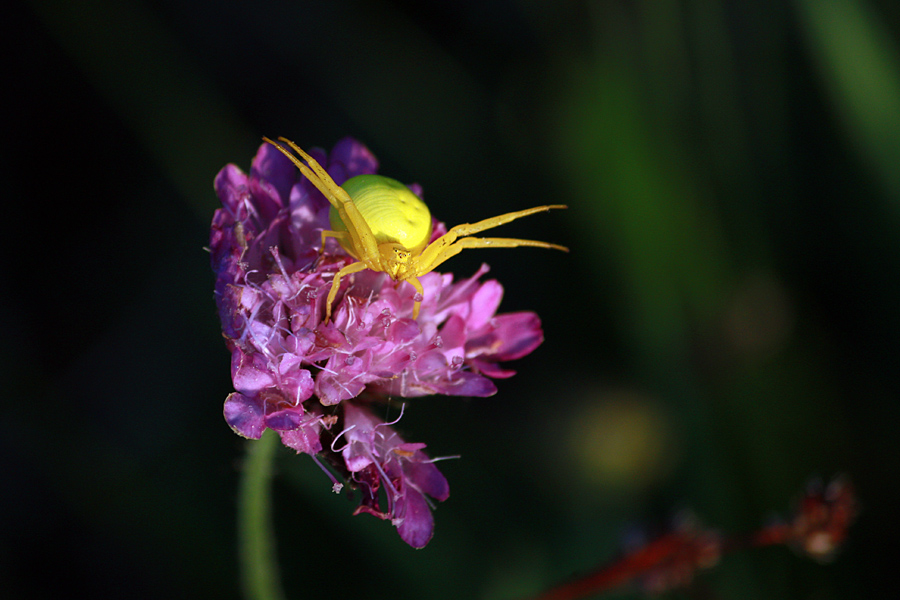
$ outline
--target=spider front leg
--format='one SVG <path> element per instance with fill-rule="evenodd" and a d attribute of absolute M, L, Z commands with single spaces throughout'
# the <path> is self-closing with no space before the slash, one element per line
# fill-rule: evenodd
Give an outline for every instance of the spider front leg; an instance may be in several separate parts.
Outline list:
<path fill-rule="evenodd" d="M 501 247 L 532 246 L 562 250 L 568 252 L 567 248 L 559 245 L 536 241 L 526 240 L 514 240 L 521 243 L 512 246 L 500 243 L 469 246 L 463 246 L 449 254 L 444 255 L 445 251 L 453 245 L 460 238 L 508 223 L 514 220 L 540 212 L 544 212 L 553 209 L 563 209 L 568 207 L 564 205 L 545 205 L 492 217 L 472 224 L 461 224 L 452 228 L 445 234 L 425 248 L 418 258 L 417 275 L 421 275 L 430 271 L 443 262 L 461 251 L 464 247 Z M 507 238 L 484 238 L 499 240 L 511 240 Z"/>
<path fill-rule="evenodd" d="M 377 242 L 368 224 L 350 197 L 344 189 L 337 185 L 327 172 L 318 162 L 293 142 L 283 137 L 278 138 L 284 142 L 305 159 L 318 177 L 318 181 L 309 175 L 308 170 L 300 169 L 325 196 L 338 212 L 341 220 L 347 228 L 356 256 L 361 259 L 365 256 L 372 257 L 378 254 Z M 302 163 L 279 146 L 274 144 L 291 158 L 297 166 L 301 167 Z"/>
<path fill-rule="evenodd" d="M 545 212 L 554 209 L 566 209 L 567 205 L 545 205 L 508 213 L 482 220 L 473 224 L 461 224 L 451 228 L 445 236 L 453 234 L 453 239 L 470 235 L 508 223 L 514 220 L 540 212 Z"/>
<path fill-rule="evenodd" d="M 444 262 L 468 248 L 501 248 L 524 247 L 536 247 L 561 250 L 568 253 L 568 248 L 558 245 L 540 241 L 509 238 L 462 238 L 449 245 L 436 248 L 437 252 L 427 255 L 424 251 L 416 265 L 416 275 L 420 276 L 431 271 Z M 421 259 L 426 259 L 430 261 L 426 263 Z M 434 242 L 432 246 L 440 241 L 440 239 Z"/>
<path fill-rule="evenodd" d="M 366 257 L 375 257 L 378 253 L 377 243 L 369 226 L 345 190 L 336 184 L 324 168 L 311 156 L 290 140 L 283 137 L 278 138 L 301 156 L 309 165 L 309 167 L 285 148 L 267 137 L 263 137 L 263 140 L 274 146 L 283 154 L 292 161 L 303 174 L 325 197 L 337 211 L 342 221 L 347 226 L 347 234 L 350 238 L 355 257 L 362 259 Z"/>
<path fill-rule="evenodd" d="M 292 162 L 301 172 L 325 197 L 336 208 L 344 202 L 351 202 L 349 197 L 344 190 L 337 185 L 325 170 L 315 159 L 300 148 L 293 142 L 283 137 L 278 137 L 279 140 L 284 142 L 299 154 L 302 158 L 308 162 L 309 167 L 285 148 L 276 142 L 264 136 L 262 139 L 276 148 Z"/>

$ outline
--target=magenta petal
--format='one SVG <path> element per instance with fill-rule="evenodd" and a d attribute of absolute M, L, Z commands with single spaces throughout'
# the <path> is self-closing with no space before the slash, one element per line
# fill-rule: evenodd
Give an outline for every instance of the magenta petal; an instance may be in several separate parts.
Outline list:
<path fill-rule="evenodd" d="M 248 180 L 247 176 L 235 165 L 229 164 L 224 167 L 217 175 L 214 182 L 214 187 L 219 198 L 232 217 L 237 218 L 241 218 L 242 212 L 246 213 L 246 208 L 243 203 L 249 195 L 247 188 Z"/>
<path fill-rule="evenodd" d="M 235 392 L 229 395 L 226 399 L 223 412 L 226 421 L 233 431 L 244 438 L 259 439 L 265 428 L 262 406 L 257 401 Z"/>
<path fill-rule="evenodd" d="M 436 374 L 449 374 L 449 364 L 446 357 L 442 351 L 438 349 L 434 349 L 424 353 L 415 361 L 415 370 L 419 373 L 420 379 L 427 380 L 428 376 Z"/>
<path fill-rule="evenodd" d="M 287 201 L 291 188 L 298 176 L 298 171 L 291 161 L 275 147 L 268 143 L 263 142 L 251 164 L 251 177 L 264 180 L 271 184 L 284 203 Z"/>
<path fill-rule="evenodd" d="M 363 450 L 363 448 L 354 448 L 353 445 L 348 445 L 348 447 L 344 449 L 343 454 L 346 467 L 352 473 L 360 471 L 372 463 L 372 459 L 366 454 L 362 452 L 354 451 L 355 450 Z"/>
<path fill-rule="evenodd" d="M 409 480 L 419 489 L 424 493 L 439 501 L 445 501 L 449 496 L 449 485 L 445 477 L 437 468 L 433 462 L 428 461 L 427 457 L 423 454 L 419 453 L 420 462 L 410 461 L 404 470 Z"/>
<path fill-rule="evenodd" d="M 388 333 L 391 339 L 397 342 L 402 343 L 409 342 L 416 338 L 421 333 L 420 325 L 415 321 L 411 319 L 400 319 L 393 322 Z"/>
<path fill-rule="evenodd" d="M 255 205 L 258 216 L 267 221 L 275 219 L 279 214 L 281 210 L 287 203 L 287 196 L 282 199 L 274 185 L 265 180 L 251 178 L 249 184 L 250 190 L 253 195 Z"/>
<path fill-rule="evenodd" d="M 463 318 L 457 315 L 452 315 L 442 327 L 440 335 L 443 349 L 460 349 L 465 345 L 467 334 L 467 323 Z"/>
<path fill-rule="evenodd" d="M 239 309 L 241 293 L 241 289 L 223 280 L 217 282 L 215 290 L 216 294 L 216 303 L 222 325 L 223 334 L 231 339 L 236 339 L 240 337 L 244 322 Z"/>
<path fill-rule="evenodd" d="M 234 350 L 232 364 L 232 379 L 236 390 L 252 395 L 273 384 L 274 380 L 265 363 L 265 358 L 259 355 L 250 356 L 239 350 Z"/>
<path fill-rule="evenodd" d="M 486 376 L 496 379 L 502 379 L 511 377 L 515 375 L 517 371 L 501 368 L 497 362 L 486 361 L 475 358 L 467 362 L 478 372 Z"/>
<path fill-rule="evenodd" d="M 489 280 L 483 284 L 473 296 L 471 301 L 472 311 L 469 317 L 468 323 L 471 330 L 474 330 L 488 323 L 494 316 L 500 304 L 504 291 L 501 285 L 495 280 Z"/>
<path fill-rule="evenodd" d="M 278 432 L 284 445 L 293 449 L 300 453 L 304 453 L 314 455 L 322 451 L 318 422 L 314 425 L 312 424 L 304 425 L 294 430 Z"/>
<path fill-rule="evenodd" d="M 500 315 L 493 318 L 490 323 L 492 330 L 487 332 L 483 335 L 470 339 L 466 344 L 467 355 L 472 356 L 491 357 L 497 361 L 504 361 L 518 359 L 530 353 L 543 342 L 543 334 L 540 320 L 534 312 L 520 312 Z"/>
<path fill-rule="evenodd" d="M 378 168 L 378 161 L 367 147 L 351 137 L 344 137 L 334 147 L 329 158 L 329 171 L 338 185 L 342 184 L 347 178 L 362 174 L 375 174 Z"/>
<path fill-rule="evenodd" d="M 392 522 L 397 528 L 401 539 L 414 548 L 424 548 L 428 543 L 433 535 L 434 525 L 433 516 L 426 500 L 422 494 L 412 489 L 407 489 L 401 498 L 397 498 L 392 515 Z"/>
<path fill-rule="evenodd" d="M 304 422 L 302 410 L 290 409 L 269 413 L 265 418 L 265 425 L 271 429 L 279 431 L 285 431 L 297 429 Z"/>
<path fill-rule="evenodd" d="M 348 380 L 344 375 L 325 372 L 321 372 L 317 377 L 316 380 L 315 392 L 321 403 L 326 406 L 337 404 L 342 401 L 359 395 L 365 387 L 365 381 L 360 381 Z"/>
<path fill-rule="evenodd" d="M 281 387 L 286 396 L 291 399 L 294 403 L 298 404 L 306 400 L 311 397 L 314 391 L 315 383 L 309 371 L 305 369 L 295 369 L 290 371 L 281 378 Z"/>
<path fill-rule="evenodd" d="M 376 437 L 375 430 L 381 422 L 368 412 L 348 402 L 345 406 L 345 426 L 344 434 L 347 443 L 342 452 L 348 470 L 353 473 L 361 471 L 372 463 L 380 451 L 376 446 Z"/>
<path fill-rule="evenodd" d="M 496 394 L 497 390 L 496 385 L 489 379 L 478 374 L 470 372 L 461 372 L 457 377 L 446 384 L 437 386 L 437 391 L 446 395 L 469 397 L 488 397 Z"/>

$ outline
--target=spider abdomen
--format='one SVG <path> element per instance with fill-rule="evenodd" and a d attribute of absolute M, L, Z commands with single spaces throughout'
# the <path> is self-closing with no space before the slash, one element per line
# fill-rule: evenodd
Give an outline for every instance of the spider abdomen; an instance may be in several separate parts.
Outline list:
<path fill-rule="evenodd" d="M 423 249 L 429 241 L 432 231 L 432 222 L 429 208 L 408 187 L 396 180 L 383 176 L 366 174 L 347 179 L 341 186 L 348 194 L 371 230 L 378 244 L 395 243 L 412 252 L 417 252 Z M 330 214 L 331 228 L 336 231 L 346 231 L 347 227 L 342 221 L 336 209 L 332 208 Z"/>

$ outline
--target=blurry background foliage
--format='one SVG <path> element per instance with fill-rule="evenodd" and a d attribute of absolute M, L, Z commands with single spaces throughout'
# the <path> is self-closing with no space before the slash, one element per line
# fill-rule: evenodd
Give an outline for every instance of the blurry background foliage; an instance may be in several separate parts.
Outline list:
<path fill-rule="evenodd" d="M 425 441 L 434 455 L 463 455 L 442 464 L 452 495 L 436 512 L 436 536 L 423 552 L 406 548 L 388 524 L 352 512 L 309 458 L 279 452 L 275 494 L 281 565 L 289 598 L 512 598 L 526 596 L 613 557 L 627 539 L 651 534 L 687 506 L 707 525 L 732 533 L 747 532 L 788 507 L 811 476 L 847 472 L 857 484 L 864 510 L 838 562 L 825 568 L 778 548 L 730 556 L 699 582 L 713 598 L 877 598 L 897 593 L 892 557 L 898 537 L 898 336 L 900 332 L 900 4 L 887 0 L 368 2 L 188 2 L 169 0 L 33 0 L 4 10 L 4 267 L 2 271 L 4 422 L 0 439 L 5 484 L 0 515 L 0 580 L 6 597 L 237 598 L 234 498 L 244 446 L 222 420 L 221 405 L 230 388 L 229 365 L 214 310 L 207 244 L 215 173 L 229 161 L 247 170 L 263 135 L 289 137 L 308 149 L 353 134 L 377 153 L 384 174 L 421 183 L 434 214 L 451 225 L 543 203 L 567 203 L 571 210 L 532 217 L 502 232 L 567 244 L 571 255 L 534 250 L 471 251 L 446 265 L 466 277 L 484 260 L 507 289 L 503 310 L 536 310 L 544 321 L 546 341 L 489 400 L 415 399 L 398 427 L 410 441 Z"/>

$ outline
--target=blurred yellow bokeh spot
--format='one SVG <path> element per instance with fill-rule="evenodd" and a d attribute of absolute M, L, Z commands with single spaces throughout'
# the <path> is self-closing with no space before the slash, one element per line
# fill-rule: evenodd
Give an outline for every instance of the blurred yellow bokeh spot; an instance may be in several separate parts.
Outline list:
<path fill-rule="evenodd" d="M 567 434 L 568 453 L 579 476 L 586 484 L 609 490 L 629 491 L 657 483 L 671 469 L 676 453 L 672 429 L 658 403 L 649 397 L 632 390 L 618 390 L 601 393 L 595 402 L 586 403 L 572 414 Z"/>

